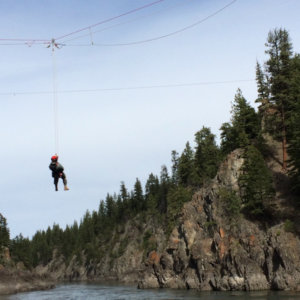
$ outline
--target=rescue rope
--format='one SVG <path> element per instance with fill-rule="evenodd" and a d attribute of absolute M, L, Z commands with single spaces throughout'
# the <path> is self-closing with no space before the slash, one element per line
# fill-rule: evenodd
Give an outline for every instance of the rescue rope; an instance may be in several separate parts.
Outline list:
<path fill-rule="evenodd" d="M 51 43 L 52 47 L 52 65 L 53 85 L 53 107 L 54 127 L 54 153 L 58 154 L 59 152 L 59 125 L 58 106 L 58 102 L 57 83 L 57 73 L 56 66 L 55 51 L 55 47 L 57 47 L 53 38 Z"/>

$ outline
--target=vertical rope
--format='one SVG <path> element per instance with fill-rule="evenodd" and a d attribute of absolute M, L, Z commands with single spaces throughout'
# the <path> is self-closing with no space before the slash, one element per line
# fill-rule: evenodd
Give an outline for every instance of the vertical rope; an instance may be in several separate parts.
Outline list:
<path fill-rule="evenodd" d="M 52 40 L 52 54 L 53 80 L 53 104 L 54 124 L 54 143 L 55 147 L 54 149 L 56 154 L 60 153 L 59 152 L 59 127 L 58 108 L 58 104 L 57 85 L 56 66 L 55 51 L 55 42 L 56 41 Z"/>
<path fill-rule="evenodd" d="M 91 45 L 94 45 L 92 32 L 91 29 L 91 27 L 89 27 L 89 31 L 91 43 Z"/>

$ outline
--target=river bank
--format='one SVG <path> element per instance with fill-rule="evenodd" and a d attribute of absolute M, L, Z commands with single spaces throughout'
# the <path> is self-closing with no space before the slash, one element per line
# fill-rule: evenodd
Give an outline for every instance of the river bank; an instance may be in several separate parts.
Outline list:
<path fill-rule="evenodd" d="M 7 295 L 19 293 L 40 290 L 44 290 L 51 289 L 55 287 L 55 283 L 51 280 L 36 275 L 26 270 L 12 270 L 4 268 L 0 270 L 0 295 Z"/>

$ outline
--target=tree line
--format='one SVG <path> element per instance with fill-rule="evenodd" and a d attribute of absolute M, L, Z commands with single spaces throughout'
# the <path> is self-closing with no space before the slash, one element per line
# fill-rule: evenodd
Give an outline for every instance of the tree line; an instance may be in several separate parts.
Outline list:
<path fill-rule="evenodd" d="M 97 211 L 87 211 L 81 220 L 63 229 L 56 224 L 46 230 L 36 232 L 31 240 L 20 235 L 10 240 L 5 218 L 0 214 L 0 246 L 9 246 L 14 259 L 23 261 L 27 267 L 33 267 L 39 264 L 46 264 L 51 260 L 54 249 L 69 261 L 75 255 L 79 260 L 83 252 L 89 260 L 99 261 L 106 252 L 114 232 L 122 232 L 127 221 L 137 218 L 144 223 L 149 217 L 158 220 L 168 235 L 178 220 L 178 215 L 184 203 L 190 200 L 193 193 L 214 178 L 221 163 L 227 155 L 236 149 L 243 149 L 244 163 L 239 179 L 240 193 L 224 189 L 219 191 L 219 197 L 225 204 L 229 217 L 234 218 L 242 213 L 249 217 L 259 219 L 265 215 L 268 204 L 275 194 L 272 174 L 264 161 L 271 154 L 264 137 L 268 134 L 282 144 L 282 169 L 291 179 L 292 193 L 300 195 L 300 55 L 292 52 L 292 44 L 286 29 L 275 29 L 269 33 L 266 45 L 266 53 L 268 57 L 263 66 L 257 61 L 256 74 L 259 108 L 257 112 L 244 97 L 239 88 L 233 101 L 230 120 L 221 126 L 220 145 L 216 144 L 216 137 L 208 127 L 204 127 L 195 134 L 194 146 L 187 142 L 181 154 L 174 150 L 171 154 L 171 171 L 163 165 L 159 175 L 150 174 L 144 187 L 139 179 L 136 179 L 133 190 L 129 191 L 122 181 L 119 192 L 112 195 L 108 194 L 100 203 Z M 144 246 L 150 244 L 145 242 L 148 237 L 144 237 Z M 117 255 L 123 254 L 121 249 Z"/>

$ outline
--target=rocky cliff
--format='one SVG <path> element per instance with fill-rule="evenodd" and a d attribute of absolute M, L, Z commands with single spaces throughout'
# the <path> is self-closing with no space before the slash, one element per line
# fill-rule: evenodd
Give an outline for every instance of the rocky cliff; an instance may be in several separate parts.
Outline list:
<path fill-rule="evenodd" d="M 293 289 L 300 290 L 300 244 L 299 237 L 293 233 L 287 232 L 283 222 L 273 224 L 251 221 L 241 216 L 233 223 L 225 213 L 224 203 L 220 200 L 220 188 L 228 188 L 238 191 L 238 177 L 243 163 L 243 159 L 240 150 L 235 150 L 222 165 L 216 177 L 210 185 L 195 194 L 191 202 L 185 204 L 179 226 L 173 230 L 166 247 L 162 253 L 156 253 L 159 257 L 155 261 L 146 263 L 146 269 L 143 274 L 143 278 L 139 282 L 139 287 L 143 288 L 156 287 L 185 288 L 196 288 L 202 290 L 256 290 L 271 289 L 282 290 Z"/>
<path fill-rule="evenodd" d="M 75 257 L 69 262 L 65 262 L 64 258 L 55 253 L 52 262 L 46 266 L 37 268 L 37 273 L 41 275 L 50 273 L 55 280 L 87 280 L 114 279 L 126 282 L 136 282 L 140 288 L 188 288 L 204 290 L 258 290 L 269 289 L 286 290 L 291 289 L 300 290 L 300 241 L 296 230 L 287 230 L 282 211 L 291 211 L 288 204 L 283 202 L 284 196 L 283 191 L 278 191 L 273 204 L 269 203 L 274 217 L 259 222 L 247 219 L 241 214 L 233 218 L 228 215 L 228 208 L 220 190 L 239 192 L 238 180 L 243 162 L 242 150 L 236 150 L 230 154 L 221 166 L 217 175 L 211 183 L 194 194 L 193 199 L 185 204 L 178 219 L 177 225 L 173 229 L 170 235 L 166 235 L 164 227 L 152 218 L 131 220 L 120 232 L 116 231 L 105 247 L 106 251 L 99 262 L 88 261 L 83 252 L 81 258 Z M 284 176 L 275 167 L 274 172 L 275 181 L 279 184 Z M 140 247 L 144 240 L 156 247 Z"/>
<path fill-rule="evenodd" d="M 54 287 L 54 281 L 50 280 L 47 276 L 40 276 L 35 273 L 28 270 L 27 271 L 22 262 L 15 264 L 10 257 L 9 248 L 3 247 L 0 252 L 0 262 L 1 260 L 0 269 L 0 295 L 4 295 L 37 290 L 42 290 L 49 289 Z"/>

